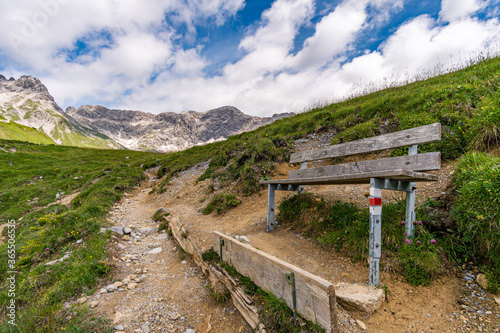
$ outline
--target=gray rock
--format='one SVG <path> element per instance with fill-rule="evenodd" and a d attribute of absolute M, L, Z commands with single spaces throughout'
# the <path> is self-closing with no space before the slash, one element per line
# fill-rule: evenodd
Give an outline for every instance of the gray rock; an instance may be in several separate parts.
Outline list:
<path fill-rule="evenodd" d="M 373 313 L 381 306 L 385 299 L 385 295 L 383 290 L 375 287 L 364 286 L 360 285 L 355 285 L 344 283 L 335 284 L 335 291 L 338 302 L 347 308 L 351 308 L 360 311 L 365 312 L 370 314 Z"/>
<path fill-rule="evenodd" d="M 487 289 L 488 285 L 488 281 L 485 274 L 481 273 L 479 275 L 478 273 L 476 280 L 480 287 L 484 289 Z"/>
<path fill-rule="evenodd" d="M 156 231 L 157 229 L 153 227 L 146 227 L 144 228 L 140 228 L 139 227 L 138 232 L 144 235 L 150 235 L 154 233 L 156 233 Z"/>
<path fill-rule="evenodd" d="M 79 298 L 77 301 L 77 303 L 82 304 L 86 302 L 87 302 L 87 297 L 81 297 L 83 298 Z"/>
<path fill-rule="evenodd" d="M 367 329 L 365 323 L 359 320 L 356 320 L 357 325 L 363 330 L 366 330 Z"/>
<path fill-rule="evenodd" d="M 112 292 L 116 290 L 118 288 L 114 285 L 112 284 L 110 285 L 109 285 L 105 287 L 106 291 L 111 293 Z"/>
<path fill-rule="evenodd" d="M 176 320 L 180 318 L 182 316 L 178 313 L 176 312 L 172 312 L 168 314 L 169 319 L 174 320 Z"/>
<path fill-rule="evenodd" d="M 112 227 L 108 229 L 119 234 L 122 236 L 124 235 L 123 228 L 121 227 Z"/>
<path fill-rule="evenodd" d="M 249 243 L 251 241 L 247 238 L 249 237 L 236 235 L 235 238 L 235 239 L 245 243 Z"/>
<path fill-rule="evenodd" d="M 150 329 L 149 325 L 144 324 L 141 328 L 142 328 L 143 333 L 150 333 L 151 330 Z"/>
<path fill-rule="evenodd" d="M 197 333 L 192 329 L 187 329 L 187 330 L 182 333 Z"/>
<path fill-rule="evenodd" d="M 124 234 L 128 235 L 132 233 L 132 229 L 128 227 L 125 227 L 123 230 Z"/>
<path fill-rule="evenodd" d="M 159 248 L 156 248 L 152 250 L 149 251 L 148 254 L 157 254 L 162 252 L 162 248 L 161 247 L 157 247 Z"/>
<path fill-rule="evenodd" d="M 78 241 L 77 239 L 76 244 L 80 244 L 84 241 L 81 239 L 79 240 Z"/>
<path fill-rule="evenodd" d="M 124 325 L 120 325 L 122 324 L 112 327 L 116 330 L 121 331 L 125 330 L 124 329 Z"/>
<path fill-rule="evenodd" d="M 464 304 L 461 304 L 460 307 L 466 311 L 469 312 L 474 312 L 474 309 Z"/>

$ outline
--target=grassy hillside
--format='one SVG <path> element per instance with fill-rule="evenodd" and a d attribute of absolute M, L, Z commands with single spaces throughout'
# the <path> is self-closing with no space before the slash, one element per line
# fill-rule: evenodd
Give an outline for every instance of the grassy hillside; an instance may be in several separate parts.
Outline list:
<path fill-rule="evenodd" d="M 0 141 L 0 218 L 3 223 L 12 219 L 16 220 L 17 280 L 18 323 L 22 332 L 51 332 L 60 327 L 73 332 L 88 332 L 105 330 L 106 325 L 82 313 L 62 309 L 62 304 L 68 299 L 93 292 L 99 278 L 109 271 L 105 245 L 110 236 L 99 232 L 100 227 L 105 225 L 105 214 L 126 190 L 138 184 L 145 168 L 160 165 L 159 176 L 167 175 L 166 180 L 157 186 L 156 191 L 164 191 L 175 174 L 202 161 L 210 161 L 208 170 L 200 179 L 212 178 L 213 182 L 223 187 L 236 182 L 239 193 L 249 195 L 262 189 L 258 181 L 270 173 L 276 162 L 288 161 L 295 140 L 313 133 L 334 132 L 333 144 L 377 135 L 382 130 L 395 131 L 439 121 L 443 126 L 443 139 L 440 143 L 422 146 L 420 150 L 440 150 L 444 159 L 460 158 L 454 184 L 456 188 L 451 203 L 431 201 L 418 209 L 422 221 L 412 246 L 397 248 L 397 242 L 404 242 L 401 224 L 402 209 L 397 205 L 384 205 L 384 251 L 400 259 L 402 273 L 414 284 L 426 284 L 442 263 L 445 252 L 452 262 L 463 263 L 473 259 L 488 274 L 493 292 L 500 286 L 500 240 L 498 203 L 500 199 L 500 163 L 499 158 L 475 151 L 487 151 L 498 146 L 500 117 L 500 58 L 482 62 L 460 71 L 402 87 L 389 89 L 347 101 L 312 110 L 224 141 L 167 155 L 119 150 L 96 150 L 47 145 L 38 145 L 12 141 Z M 314 229 L 307 235 L 323 246 L 332 246 L 350 251 L 354 259 L 366 256 L 365 245 L 367 240 L 366 213 L 354 206 L 343 203 L 317 202 L 317 211 L 326 213 L 322 220 L 306 220 Z M 8 275 L 6 244 L 0 246 L 1 318 L 5 319 L 8 297 L 6 279 Z M 454 224 L 452 229 L 441 231 L 432 230 L 430 222 L 436 217 L 437 208 L 447 209 Z M 297 208 L 309 209 L 307 195 L 282 203 L 281 211 L 299 215 Z M 58 204 L 50 205 L 58 193 L 63 195 L 80 192 L 73 200 L 70 208 Z M 68 251 L 72 251 L 71 257 L 59 265 L 45 266 L 45 262 L 60 258 Z M 14 332 L 10 326 L 3 324 L 0 331 Z M 84 246 L 75 246 L 75 240 L 83 239 Z M 402 150 L 394 150 L 393 155 L 403 154 Z M 280 222 L 291 223 L 284 215 Z M 337 224 L 338 216 L 346 216 Z M 415 247 L 418 241 L 426 246 Z"/>
<path fill-rule="evenodd" d="M 51 145 L 37 145 L 14 141 L 0 141 L 0 218 L 2 224 L 10 220 L 16 220 L 16 244 L 17 262 L 15 268 L 20 273 L 16 275 L 17 322 L 21 332 L 53 332 L 57 328 L 65 328 L 74 332 L 90 332 L 103 330 L 106 326 L 101 322 L 92 320 L 84 313 L 76 315 L 66 312 L 59 312 L 64 301 L 74 296 L 92 292 L 99 278 L 110 270 L 104 248 L 110 236 L 98 232 L 106 224 L 105 215 L 113 203 L 120 199 L 123 192 L 138 184 L 143 177 L 142 164 L 164 157 L 160 154 L 118 150 L 106 150 L 84 149 Z M 2 306 L 2 332 L 19 332 L 4 322 L 6 305 L 9 300 L 6 279 L 12 269 L 7 266 L 7 244 L 0 246 L 0 302 Z M 80 192 L 71 203 L 71 208 L 58 204 L 48 205 L 56 201 L 56 195 L 64 195 Z M 68 251 L 72 252 L 71 257 L 59 265 L 45 266 L 46 262 L 60 258 Z M 83 246 L 74 245 L 79 238 L 83 240 Z M 65 320 L 68 315 L 73 319 Z"/>
<path fill-rule="evenodd" d="M 94 130 L 73 124 L 63 115 L 52 108 L 43 104 L 42 102 L 29 99 L 24 100 L 25 96 L 19 96 L 12 101 L 15 105 L 10 104 L 0 105 L 0 120 L 10 119 L 11 123 L 0 123 L 0 139 L 11 140 L 16 140 L 39 144 L 39 143 L 48 144 L 56 142 L 62 145 L 69 146 L 87 148 L 114 149 L 122 147 L 106 136 Z M 45 128 L 31 128 L 15 123 L 16 120 L 20 120 L 21 115 L 23 120 L 44 119 L 45 122 L 52 123 L 53 127 L 50 131 Z"/>
<path fill-rule="evenodd" d="M 36 129 L 18 124 L 14 122 L 0 122 L 0 138 L 9 138 L 12 140 L 24 141 L 33 143 L 38 144 L 53 144 L 54 142 L 52 139 L 43 133 L 36 130 Z"/>

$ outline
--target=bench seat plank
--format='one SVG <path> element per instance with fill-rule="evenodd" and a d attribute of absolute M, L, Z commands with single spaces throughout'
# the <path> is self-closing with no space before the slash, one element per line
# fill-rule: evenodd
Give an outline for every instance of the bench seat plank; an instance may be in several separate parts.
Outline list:
<path fill-rule="evenodd" d="M 370 178 L 380 178 L 405 181 L 410 182 L 438 181 L 438 176 L 419 172 L 415 172 L 410 170 L 397 169 L 395 170 L 390 170 L 339 175 L 322 177 L 293 179 L 269 180 L 264 180 L 260 181 L 260 184 L 279 184 L 302 185 L 322 185 L 345 184 L 370 184 Z"/>

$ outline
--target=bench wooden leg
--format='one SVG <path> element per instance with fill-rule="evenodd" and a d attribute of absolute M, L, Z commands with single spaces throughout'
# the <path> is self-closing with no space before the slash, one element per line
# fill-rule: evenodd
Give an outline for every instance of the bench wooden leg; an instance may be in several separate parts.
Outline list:
<path fill-rule="evenodd" d="M 406 222 L 405 227 L 405 231 L 409 237 L 413 236 L 414 222 L 416 221 L 415 204 L 415 199 L 416 195 L 415 193 L 416 183 L 410 183 L 410 185 L 411 191 L 406 192 L 406 212 L 405 216 Z"/>
<path fill-rule="evenodd" d="M 275 197 L 275 192 L 277 188 L 277 185 L 273 184 L 268 184 L 268 200 L 267 221 L 267 231 L 269 232 L 273 230 L 275 225 L 274 215 Z"/>
<path fill-rule="evenodd" d="M 369 233 L 369 255 L 370 259 L 369 266 L 369 286 L 379 286 L 379 265 L 381 254 L 381 229 L 382 221 L 381 217 L 382 213 L 381 198 L 381 184 L 378 184 L 377 179 L 371 178 L 370 181 L 370 210 Z"/>

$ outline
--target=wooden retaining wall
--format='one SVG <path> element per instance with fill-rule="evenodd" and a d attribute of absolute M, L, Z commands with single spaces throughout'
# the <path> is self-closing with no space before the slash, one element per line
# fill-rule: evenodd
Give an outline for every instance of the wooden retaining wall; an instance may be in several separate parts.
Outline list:
<path fill-rule="evenodd" d="M 335 291 L 332 284 L 299 268 L 258 250 L 247 244 L 242 243 L 222 233 L 213 232 L 214 249 L 221 257 L 220 248 L 221 239 L 223 240 L 222 253 L 222 260 L 233 266 L 241 274 L 247 276 L 258 286 L 284 300 L 290 308 L 293 308 L 292 289 L 286 278 L 287 274 L 293 273 L 295 282 L 297 311 L 305 318 L 317 323 L 328 332 L 338 332 L 336 317 Z M 245 294 L 243 290 L 233 278 L 223 270 L 219 270 L 203 261 L 200 250 L 189 236 L 188 230 L 182 225 L 178 217 L 170 220 L 170 226 L 174 237 L 180 246 L 193 257 L 194 261 L 200 266 L 204 273 L 208 277 L 215 289 L 222 284 L 231 294 L 232 302 L 252 328 L 256 329 L 262 333 L 266 332 L 264 326 L 260 323 L 257 309 L 252 298 Z"/>
<path fill-rule="evenodd" d="M 292 286 L 287 278 L 292 272 L 295 280 L 296 300 L 296 309 L 304 318 L 317 323 L 328 332 L 338 332 L 336 317 L 336 298 L 333 284 L 326 280 L 257 249 L 219 232 L 213 232 L 214 238 L 214 249 L 225 262 L 231 265 L 241 274 L 250 278 L 253 282 L 264 290 L 272 293 L 277 297 L 283 299 L 291 309 L 293 309 Z M 222 254 L 220 245 L 223 239 Z"/>

